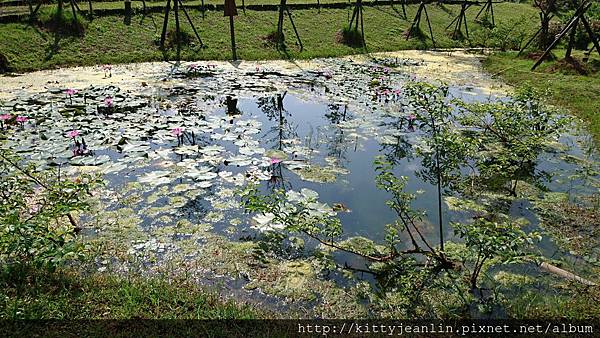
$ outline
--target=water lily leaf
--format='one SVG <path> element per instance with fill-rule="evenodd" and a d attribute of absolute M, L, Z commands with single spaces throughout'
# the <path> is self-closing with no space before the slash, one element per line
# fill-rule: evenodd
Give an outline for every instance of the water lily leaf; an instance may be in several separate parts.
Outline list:
<path fill-rule="evenodd" d="M 264 155 L 272 159 L 276 159 L 282 161 L 287 160 L 288 156 L 286 153 L 280 150 L 270 149 L 265 152 Z"/>
<path fill-rule="evenodd" d="M 285 229 L 285 226 L 282 224 L 274 222 L 275 215 L 270 213 L 266 213 L 264 214 L 258 214 L 252 218 L 251 227 L 263 232 L 268 231 L 273 231 Z"/>
<path fill-rule="evenodd" d="M 151 185 L 156 186 L 163 184 L 170 183 L 172 179 L 168 177 L 171 173 L 170 171 L 155 171 L 148 173 L 138 178 L 139 183 L 146 183 Z"/>
<path fill-rule="evenodd" d="M 245 155 L 241 155 L 237 156 L 233 156 L 225 160 L 225 165 L 246 166 L 250 165 L 252 162 L 252 158 L 249 157 Z"/>

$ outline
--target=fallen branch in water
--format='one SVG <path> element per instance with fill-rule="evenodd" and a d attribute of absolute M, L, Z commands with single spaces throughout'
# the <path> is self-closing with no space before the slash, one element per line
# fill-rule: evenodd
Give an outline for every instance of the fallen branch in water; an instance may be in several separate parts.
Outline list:
<path fill-rule="evenodd" d="M 592 286 L 597 286 L 597 284 L 591 281 L 576 275 L 572 273 L 560 268 L 553 265 L 545 262 L 541 262 L 541 263 L 537 265 L 541 268 L 540 269 L 554 274 L 561 277 L 579 282 L 585 285 Z"/>

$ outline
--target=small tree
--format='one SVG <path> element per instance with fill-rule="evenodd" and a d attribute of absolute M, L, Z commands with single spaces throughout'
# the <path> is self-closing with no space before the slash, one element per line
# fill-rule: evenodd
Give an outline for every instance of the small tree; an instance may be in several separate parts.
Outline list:
<path fill-rule="evenodd" d="M 463 239 L 467 248 L 475 260 L 471 268 L 469 283 L 472 290 L 477 289 L 478 279 L 486 262 L 493 258 L 497 258 L 503 261 L 503 263 L 511 263 L 516 262 L 527 256 L 526 249 L 535 239 L 540 240 L 539 234 L 535 233 L 528 235 L 523 232 L 518 225 L 508 220 L 499 220 L 501 219 L 490 220 L 483 218 L 478 218 L 472 223 L 454 223 L 453 226 L 456 235 Z"/>
<path fill-rule="evenodd" d="M 7 264 L 33 265 L 53 269 L 66 260 L 77 258 L 83 247 L 75 240 L 79 229 L 72 213 L 86 210 L 88 206 L 88 195 L 93 187 L 100 183 L 99 178 L 89 175 L 83 175 L 73 179 L 61 177 L 59 171 L 37 171 L 33 165 L 23 165 L 19 159 L 6 150 L 0 150 L 0 262 Z"/>

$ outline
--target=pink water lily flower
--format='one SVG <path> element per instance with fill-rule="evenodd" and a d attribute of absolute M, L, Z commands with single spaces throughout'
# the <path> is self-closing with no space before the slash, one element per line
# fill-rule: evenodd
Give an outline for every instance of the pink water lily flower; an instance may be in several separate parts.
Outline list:
<path fill-rule="evenodd" d="M 272 165 L 275 164 L 281 163 L 282 161 L 281 159 L 275 158 L 271 158 L 270 161 Z"/>
<path fill-rule="evenodd" d="M 76 136 L 80 135 L 80 132 L 77 130 L 72 130 L 67 133 L 67 136 L 71 138 L 75 138 Z"/>
<path fill-rule="evenodd" d="M 65 93 L 70 96 L 77 94 L 79 91 L 75 89 L 70 88 L 66 90 Z"/>
<path fill-rule="evenodd" d="M 20 123 L 26 123 L 24 122 L 28 121 L 28 117 L 24 116 L 17 116 L 16 121 Z"/>
<path fill-rule="evenodd" d="M 108 107 L 112 107 L 113 105 L 113 98 L 109 96 L 104 99 L 104 104 Z"/>
<path fill-rule="evenodd" d="M 0 116 L 0 129 L 4 129 L 4 123 L 10 119 L 11 119 L 11 115 L 9 114 L 3 114 L 1 115 Z"/>
<path fill-rule="evenodd" d="M 172 134 L 173 135 L 178 137 L 182 135 L 184 130 L 184 129 L 180 127 L 175 127 L 177 128 L 173 128 L 171 132 Z"/>

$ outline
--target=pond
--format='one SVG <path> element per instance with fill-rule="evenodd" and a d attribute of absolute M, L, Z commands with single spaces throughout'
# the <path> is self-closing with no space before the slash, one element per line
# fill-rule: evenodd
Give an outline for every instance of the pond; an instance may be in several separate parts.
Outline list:
<path fill-rule="evenodd" d="M 323 314 L 332 316 L 341 309 L 352 316 L 368 310 L 348 310 L 360 301 L 364 288 L 378 288 L 376 281 L 366 273 L 344 273 L 334 265 L 366 269 L 366 261 L 343 252 L 334 253 L 332 267 L 308 254 L 320 244 L 300 234 L 274 240 L 268 234 L 282 230 L 266 215 L 244 213 L 239 194 L 249 184 L 257 184 L 265 194 L 280 189 L 318 196 L 317 211 L 337 214 L 344 230 L 343 240 L 385 241 L 385 226 L 395 221 L 398 215 L 385 204 L 391 195 L 377 187 L 374 162 L 381 154 L 393 167 L 394 175 L 408 177 L 406 190 L 418 195 L 411 206 L 425 214 L 419 227 L 430 243 L 439 243 L 437 185 L 424 178 L 422 158 L 414 148 L 428 135 L 410 122 L 412 113 L 403 103 L 404 86 L 411 81 L 448 82 L 449 98 L 472 102 L 507 100 L 508 91 L 479 70 L 477 57 L 457 52 L 453 55 L 408 52 L 294 63 L 273 62 L 232 64 L 224 63 L 147 64 L 49 72 L 47 84 L 31 83 L 27 89 L 17 88 L 29 79 L 8 79 L 0 110 L 28 118 L 4 133 L 4 146 L 43 168 L 57 168 L 65 175 L 99 173 L 107 183 L 95 196 L 95 209 L 81 216 L 85 238 L 103 248 L 97 252 L 94 268 L 101 272 L 184 272 L 204 284 L 216 284 L 239 297 L 268 300 L 272 307 L 284 300 L 319 306 Z M 572 196 L 596 194 L 598 189 L 588 182 L 598 178 L 597 172 L 581 176 L 582 162 L 596 164 L 589 137 L 568 127 L 557 143 L 538 157 L 535 170 L 547 192 L 565 192 Z M 453 191 L 445 191 L 446 201 L 442 207 L 443 234 L 447 242 L 459 242 L 450 223 L 467 221 L 473 214 L 455 207 Z M 510 216 L 525 219 L 526 231 L 541 230 L 534 206 L 525 198 L 511 201 Z M 545 233 L 538 247 L 545 257 L 580 263 L 583 259 L 560 247 Z M 324 306 L 342 295 L 353 296 L 353 302 Z M 516 269 L 540 277 L 538 270 L 527 266 Z"/>

